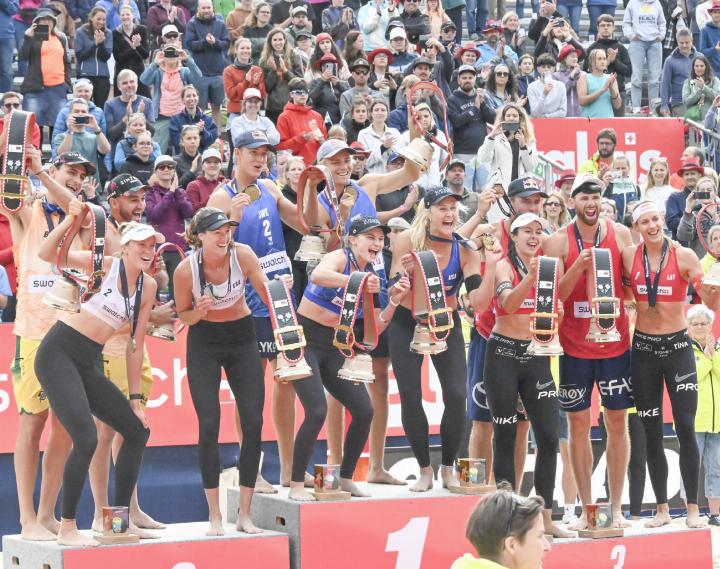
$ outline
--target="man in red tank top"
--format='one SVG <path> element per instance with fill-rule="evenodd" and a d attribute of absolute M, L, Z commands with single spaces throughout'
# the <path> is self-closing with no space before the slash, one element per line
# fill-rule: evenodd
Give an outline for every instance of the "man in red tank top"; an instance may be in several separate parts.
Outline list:
<path fill-rule="evenodd" d="M 545 255 L 558 257 L 564 262 L 565 271 L 559 285 L 559 295 L 564 304 L 564 313 L 559 332 L 561 343 L 565 352 L 560 361 L 560 382 L 559 397 L 562 408 L 568 412 L 570 437 L 570 453 L 582 506 L 592 503 L 591 482 L 593 458 L 590 440 L 592 387 L 596 383 L 604 408 L 604 420 L 608 435 L 607 453 L 608 477 L 614 524 L 617 528 L 626 525 L 621 510 L 623 485 L 629 457 L 629 439 L 627 431 L 627 409 L 633 406 L 631 386 L 629 325 L 624 305 L 620 304 L 620 316 L 615 323 L 621 338 L 617 342 L 596 343 L 585 340 L 590 324 L 590 303 L 587 278 L 593 267 L 591 248 L 595 247 L 609 249 L 611 253 L 611 266 L 615 297 L 631 299 L 631 292 L 624 290 L 622 283 L 623 272 L 621 250 L 633 244 L 629 230 L 620 224 L 600 219 L 601 195 L 605 185 L 596 177 L 591 175 L 581 175 L 574 181 L 571 198 L 576 212 L 576 221 L 552 234 L 545 244 Z M 583 529 L 588 526 L 584 513 L 571 529 Z"/>

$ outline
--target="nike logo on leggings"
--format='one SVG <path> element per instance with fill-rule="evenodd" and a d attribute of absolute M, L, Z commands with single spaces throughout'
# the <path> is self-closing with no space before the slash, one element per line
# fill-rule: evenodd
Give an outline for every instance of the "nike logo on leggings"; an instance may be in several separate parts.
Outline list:
<path fill-rule="evenodd" d="M 543 384 L 539 380 L 536 384 L 537 391 L 541 391 L 549 387 L 554 386 L 554 382 L 552 379 L 547 382 Z"/>
<path fill-rule="evenodd" d="M 696 372 L 692 372 L 681 376 L 676 372 L 675 378 L 674 378 L 677 383 L 679 383 L 692 376 L 696 375 Z"/>

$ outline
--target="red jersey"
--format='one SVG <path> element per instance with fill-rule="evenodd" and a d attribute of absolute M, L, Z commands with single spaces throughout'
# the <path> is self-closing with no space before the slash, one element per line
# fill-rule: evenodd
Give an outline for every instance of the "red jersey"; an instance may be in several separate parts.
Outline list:
<path fill-rule="evenodd" d="M 588 284 L 586 271 L 581 275 L 575 287 L 564 303 L 564 315 L 559 331 L 560 342 L 566 354 L 576 358 L 587 359 L 602 359 L 616 357 L 626 352 L 630 346 L 629 321 L 622 301 L 623 295 L 623 285 L 622 280 L 623 270 L 621 253 L 617 244 L 614 224 L 606 222 L 606 236 L 598 247 L 610 250 L 612 263 L 614 289 L 616 297 L 620 298 L 620 315 L 616 322 L 616 327 L 621 336 L 620 341 L 607 343 L 587 342 L 585 338 L 590 327 L 591 310 L 587 292 Z M 568 243 L 568 255 L 565 264 L 565 273 L 580 256 L 574 230 L 574 222 L 566 227 Z M 592 248 L 592 244 L 582 242 L 583 249 Z"/>
<path fill-rule="evenodd" d="M 677 255 L 675 247 L 669 247 L 667 264 L 660 272 L 660 277 L 657 292 L 657 302 L 685 302 L 688 288 L 688 281 L 681 276 L 677 260 Z M 634 256 L 630 278 L 630 285 L 636 300 L 646 302 L 648 300 L 643 253 L 644 246 L 639 245 Z M 657 274 L 651 271 L 650 281 L 653 285 Z"/>

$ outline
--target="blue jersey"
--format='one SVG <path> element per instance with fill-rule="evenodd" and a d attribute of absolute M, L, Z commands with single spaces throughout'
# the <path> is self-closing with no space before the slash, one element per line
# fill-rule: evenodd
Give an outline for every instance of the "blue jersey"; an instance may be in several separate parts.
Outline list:
<path fill-rule="evenodd" d="M 263 181 L 257 179 L 256 183 L 260 190 L 260 198 L 246 206 L 240 224 L 236 227 L 233 237 L 235 242 L 244 244 L 250 247 L 257 256 L 261 267 L 268 279 L 273 279 L 276 275 L 291 274 L 291 264 L 285 250 L 285 245 L 282 224 L 275 197 L 265 187 Z M 266 306 L 257 293 L 248 281 L 246 285 L 246 301 L 254 317 L 268 317 L 269 313 Z M 235 180 L 223 186 L 231 198 L 238 194 Z"/>
<path fill-rule="evenodd" d="M 454 240 L 453 239 L 451 251 L 451 258 L 442 273 L 446 297 L 451 297 L 455 295 L 463 280 L 463 275 L 461 271 L 459 245 L 458 241 Z"/>

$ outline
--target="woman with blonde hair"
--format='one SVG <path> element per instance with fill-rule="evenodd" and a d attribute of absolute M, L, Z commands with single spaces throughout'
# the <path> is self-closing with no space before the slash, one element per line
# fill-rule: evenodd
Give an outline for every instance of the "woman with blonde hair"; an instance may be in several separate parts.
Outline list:
<path fill-rule="evenodd" d="M 588 66 L 589 72 L 581 75 L 577 83 L 578 100 L 581 107 L 581 116 L 589 118 L 614 118 L 614 110 L 622 107 L 622 99 L 619 93 L 616 74 L 605 74 L 608 64 L 607 55 L 603 49 L 593 49 L 588 56 Z"/>
<path fill-rule="evenodd" d="M 446 22 L 451 21 L 449 17 L 445 12 L 440 1 L 441 0 L 426 0 L 425 14 L 428 16 L 430 28 L 430 34 L 435 38 L 439 38 L 440 36 L 442 24 Z"/>
<path fill-rule="evenodd" d="M 676 190 L 670 184 L 670 175 L 669 166 L 667 158 L 661 157 L 651 159 L 651 164 L 649 170 L 642 188 L 642 199 L 650 200 L 657 204 L 660 209 L 664 212 L 666 202 L 669 196 L 675 193 Z"/>
<path fill-rule="evenodd" d="M 285 32 L 281 29 L 274 29 L 267 36 L 260 58 L 259 64 L 263 71 L 267 93 L 266 116 L 275 123 L 283 110 L 285 104 L 289 99 L 289 82 L 295 78 L 303 78 L 302 67 L 299 57 L 294 54 Z"/>
<path fill-rule="evenodd" d="M 441 144 L 432 143 L 433 154 L 428 169 L 420 175 L 417 184 L 421 187 L 441 186 L 441 172 L 440 165 L 444 162 L 447 155 L 446 151 L 441 145 L 447 146 L 447 136 L 435 123 L 434 116 L 432 111 L 427 103 L 421 103 L 415 106 L 415 112 L 418 120 L 423 131 L 429 133 L 436 138 Z M 401 136 L 399 145 L 401 148 L 408 145 L 411 140 L 419 136 L 419 132 L 416 133 L 417 127 L 412 117 L 408 114 L 409 130 L 405 131 Z"/>
<path fill-rule="evenodd" d="M 556 231 L 570 223 L 572 219 L 568 211 L 561 194 L 558 192 L 550 192 L 543 205 L 542 216 L 548 222 L 550 231 Z"/>
<path fill-rule="evenodd" d="M 477 161 L 486 164 L 491 172 L 499 171 L 502 177 L 503 184 L 506 188 L 511 181 L 528 174 L 532 174 L 536 167 L 538 160 L 533 126 L 528 116 L 521 106 L 515 103 L 507 103 L 497 112 L 495 126 L 478 150 Z"/>

